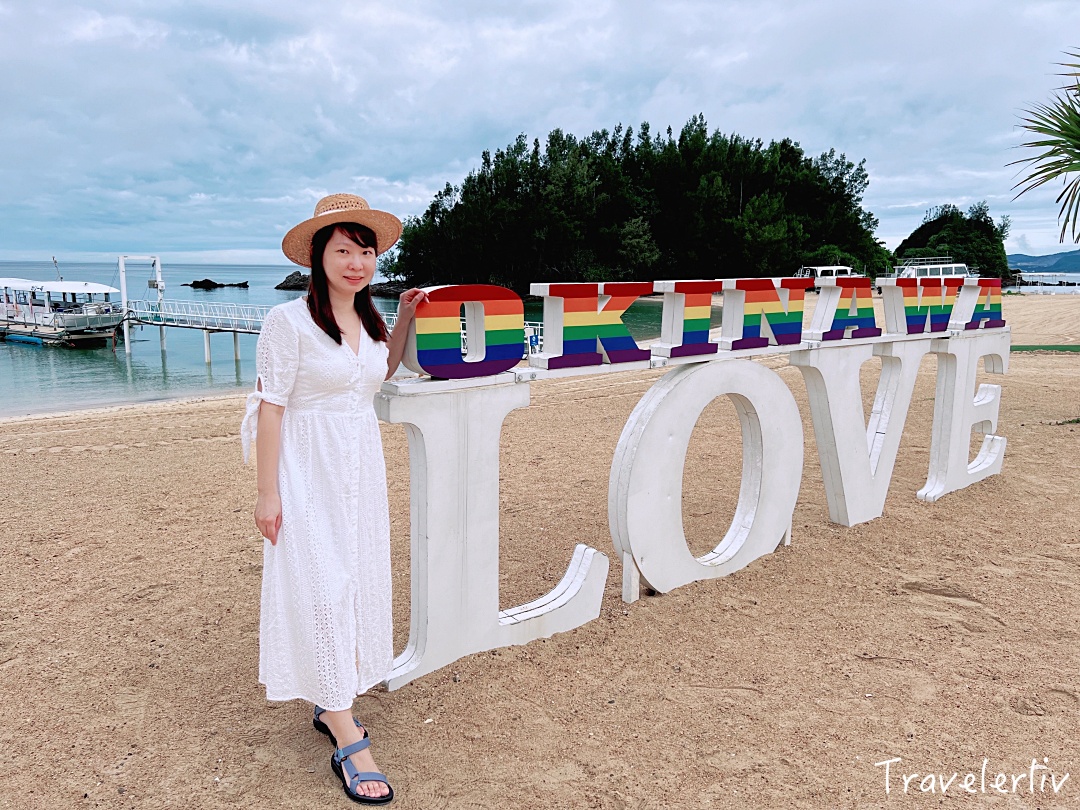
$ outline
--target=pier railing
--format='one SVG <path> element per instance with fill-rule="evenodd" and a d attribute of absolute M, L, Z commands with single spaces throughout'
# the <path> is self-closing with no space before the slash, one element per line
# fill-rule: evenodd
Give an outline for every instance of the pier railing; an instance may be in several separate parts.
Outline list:
<path fill-rule="evenodd" d="M 272 307 L 230 303 L 200 302 L 169 300 L 160 301 L 150 300 L 127 301 L 129 314 L 132 319 L 148 325 L 181 327 L 213 331 L 224 331 L 246 333 L 259 333 L 265 316 Z"/>
<path fill-rule="evenodd" d="M 203 302 L 168 300 L 136 300 L 127 302 L 129 317 L 138 322 L 153 326 L 198 329 L 207 332 L 259 333 L 266 315 L 272 307 L 221 302 Z M 525 323 L 525 336 L 523 355 L 539 353 L 543 344 L 543 323 L 530 321 Z M 384 313 L 383 318 L 391 330 L 396 323 L 396 313 Z M 465 322 L 462 318 L 461 328 L 463 349 L 467 350 Z"/>

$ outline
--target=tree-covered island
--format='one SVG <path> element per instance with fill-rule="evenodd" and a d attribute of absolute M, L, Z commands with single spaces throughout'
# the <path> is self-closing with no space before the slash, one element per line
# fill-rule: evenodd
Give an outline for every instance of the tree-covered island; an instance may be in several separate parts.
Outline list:
<path fill-rule="evenodd" d="M 709 131 L 701 115 L 693 117 L 677 135 L 653 136 L 648 125 L 597 131 L 582 139 L 555 129 L 542 145 L 521 135 L 507 148 L 483 153 L 480 167 L 469 174 L 459 186 L 446 185 L 421 216 L 408 219 L 397 251 L 388 255 L 380 268 L 385 277 L 411 285 L 493 283 L 527 294 L 530 282 L 649 280 L 791 275 L 802 264 L 846 264 L 873 275 L 891 268 L 892 256 L 874 236 L 878 220 L 861 205 L 869 179 L 863 162 L 856 164 L 832 150 L 812 158 L 792 139 L 769 142 Z"/>
<path fill-rule="evenodd" d="M 982 276 L 1002 278 L 1009 276 L 1008 262 L 1003 244 L 1008 235 L 1011 223 L 1006 215 L 996 224 L 990 216 L 987 202 L 981 201 L 970 206 L 966 214 L 953 204 L 946 204 L 930 209 L 926 214 L 922 223 L 896 248 L 896 261 L 934 256 L 948 256 L 958 262 L 962 262 Z"/>

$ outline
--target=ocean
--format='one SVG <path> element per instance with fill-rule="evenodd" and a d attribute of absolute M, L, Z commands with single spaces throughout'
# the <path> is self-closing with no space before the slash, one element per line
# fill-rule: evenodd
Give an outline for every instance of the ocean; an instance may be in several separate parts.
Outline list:
<path fill-rule="evenodd" d="M 0 341 L 0 417 L 26 415 L 201 396 L 218 396 L 249 391 L 254 387 L 256 335 L 240 335 L 240 360 L 234 360 L 231 333 L 211 334 L 211 364 L 205 363 L 202 331 L 194 329 L 167 328 L 165 353 L 160 350 L 158 327 L 136 326 L 131 329 L 131 355 L 125 353 L 122 341 L 114 348 L 74 349 L 36 346 Z M 163 259 L 164 299 L 274 306 L 304 294 L 273 289 L 296 267 L 289 265 L 170 265 Z M 633 336 L 640 341 L 659 336 L 662 306 L 657 299 L 644 299 L 632 305 L 624 318 Z M 120 288 L 116 263 L 70 263 L 59 261 L 59 274 L 66 280 L 92 281 Z M 0 276 L 47 281 L 58 279 L 52 262 L 7 262 L 0 262 Z M 128 298 L 157 298 L 146 282 L 154 277 L 148 262 L 126 261 Z M 206 277 L 220 283 L 248 282 L 249 288 L 224 287 L 216 290 L 199 290 L 181 285 Z M 526 303 L 526 320 L 542 320 L 539 302 Z M 395 299 L 375 299 L 380 311 L 395 312 L 397 303 Z"/>

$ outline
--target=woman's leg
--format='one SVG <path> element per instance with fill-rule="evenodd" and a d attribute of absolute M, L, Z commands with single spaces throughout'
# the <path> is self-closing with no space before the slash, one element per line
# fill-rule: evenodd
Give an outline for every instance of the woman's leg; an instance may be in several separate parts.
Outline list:
<path fill-rule="evenodd" d="M 351 710 L 337 711 L 326 710 L 320 715 L 320 719 L 327 725 L 337 741 L 338 749 L 344 748 L 363 739 L 365 733 L 362 727 L 356 725 Z M 369 747 L 348 757 L 359 772 L 379 772 Z M 372 798 L 379 798 L 389 794 L 389 788 L 385 783 L 372 781 L 358 783 L 356 788 L 357 792 Z"/>

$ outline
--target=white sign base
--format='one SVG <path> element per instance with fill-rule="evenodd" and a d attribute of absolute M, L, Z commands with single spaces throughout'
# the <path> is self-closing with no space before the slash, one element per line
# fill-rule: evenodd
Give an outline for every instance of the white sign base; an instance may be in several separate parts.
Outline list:
<path fill-rule="evenodd" d="M 972 330 L 942 339 L 935 339 L 931 350 L 938 353 L 938 371 L 928 480 L 916 496 L 923 501 L 934 502 L 947 493 L 963 488 L 1001 471 L 1006 447 L 1006 437 L 994 435 L 999 417 L 1001 385 L 983 384 L 975 391 L 978 360 L 983 359 L 986 372 L 1004 375 L 1007 371 L 1010 353 L 1010 328 L 993 331 Z M 969 462 L 972 430 L 985 435 L 976 459 Z"/>
<path fill-rule="evenodd" d="M 502 423 L 511 411 L 529 405 L 530 385 L 514 383 L 406 396 L 382 393 L 375 398 L 376 413 L 382 421 L 405 424 L 409 443 L 411 486 L 411 621 L 409 641 L 404 652 L 396 658 L 386 684 L 393 690 L 416 678 L 439 669 L 468 654 L 518 644 L 578 627 L 598 617 L 608 570 L 608 557 L 594 549 L 579 543 L 565 576 L 553 590 L 533 602 L 500 612 L 499 605 L 499 446 Z"/>
<path fill-rule="evenodd" d="M 789 361 L 802 371 L 807 389 L 831 521 L 847 526 L 852 526 L 875 519 L 882 514 L 909 406 L 922 359 L 932 349 L 928 340 L 898 340 L 890 343 L 856 343 L 792 352 Z M 870 419 L 865 419 L 860 379 L 862 365 L 875 354 L 881 358 L 881 371 Z"/>

